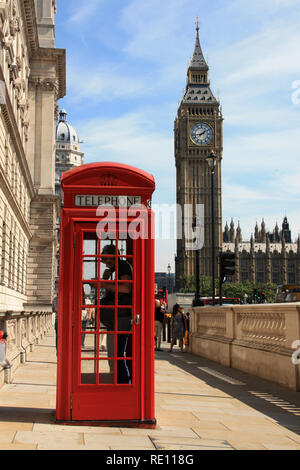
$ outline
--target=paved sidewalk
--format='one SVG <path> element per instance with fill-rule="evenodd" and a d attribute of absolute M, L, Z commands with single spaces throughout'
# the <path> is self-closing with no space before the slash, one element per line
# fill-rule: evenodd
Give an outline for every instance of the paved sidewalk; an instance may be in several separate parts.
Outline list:
<path fill-rule="evenodd" d="M 158 425 L 156 430 L 68 426 L 55 426 L 56 361 L 54 333 L 50 332 L 28 357 L 27 362 L 17 370 L 13 384 L 5 385 L 0 389 L 0 449 L 23 450 L 52 450 L 56 449 L 81 450 L 103 449 L 108 450 L 188 450 L 192 452 L 199 450 L 244 450 L 248 449 L 275 450 L 300 450 L 300 394 L 260 379 L 239 372 L 187 353 L 182 354 L 176 346 L 171 354 L 167 352 L 168 345 L 164 344 L 165 351 L 156 353 L 156 416 Z"/>

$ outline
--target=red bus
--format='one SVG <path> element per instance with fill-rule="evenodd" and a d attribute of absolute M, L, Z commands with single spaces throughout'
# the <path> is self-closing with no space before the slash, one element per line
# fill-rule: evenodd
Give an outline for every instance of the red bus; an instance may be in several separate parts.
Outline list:
<path fill-rule="evenodd" d="M 168 307 L 168 290 L 166 289 L 158 289 L 156 294 L 155 297 L 160 300 L 161 304 L 163 301 Z"/>
<path fill-rule="evenodd" d="M 225 305 L 232 305 L 241 304 L 241 300 L 240 298 L 236 298 L 224 297 L 222 299 L 222 304 Z M 204 303 L 204 305 L 212 305 L 213 300 L 212 297 L 202 297 L 202 299 Z M 219 297 L 215 297 L 215 305 L 219 305 L 220 302 Z"/>

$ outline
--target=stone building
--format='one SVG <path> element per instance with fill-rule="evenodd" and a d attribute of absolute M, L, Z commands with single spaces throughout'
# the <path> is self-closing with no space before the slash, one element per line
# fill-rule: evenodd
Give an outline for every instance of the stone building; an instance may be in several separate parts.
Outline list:
<path fill-rule="evenodd" d="M 214 201 L 215 253 L 221 251 L 222 238 L 221 177 L 221 167 L 223 147 L 223 118 L 219 101 L 213 94 L 210 86 L 209 69 L 201 48 L 199 37 L 199 28 L 197 23 L 197 32 L 194 53 L 187 72 L 187 86 L 178 110 L 174 128 L 175 146 L 175 155 L 177 182 L 176 181 L 177 204 L 181 206 L 183 213 L 182 224 L 177 239 L 177 255 L 175 263 L 177 290 L 180 286 L 180 277 L 184 274 L 190 276 L 195 275 L 195 257 L 199 255 L 199 263 L 200 275 L 212 275 L 212 229 L 211 196 L 212 190 L 210 172 L 206 159 L 213 148 L 218 158 L 214 178 Z M 188 218 L 196 218 L 196 205 L 204 205 L 204 247 L 199 251 L 187 250 L 187 240 L 184 235 L 184 221 Z M 192 214 L 187 214 L 186 208 L 188 204 L 192 209 Z"/>
<path fill-rule="evenodd" d="M 187 72 L 187 86 L 178 110 L 174 128 L 176 174 L 177 178 L 176 185 L 177 203 L 181 206 L 183 214 L 182 223 L 178 230 L 177 253 L 175 263 L 177 291 L 181 288 L 181 275 L 195 276 L 196 256 L 199 256 L 199 276 L 212 276 L 212 220 L 215 228 L 215 277 L 219 276 L 219 254 L 223 251 L 235 251 L 237 269 L 232 281 L 239 282 L 247 280 L 260 283 L 267 282 L 280 283 L 300 283 L 300 240 L 293 244 L 287 218 L 283 222 L 281 231 L 277 225 L 271 233 L 267 231 L 263 220 L 260 229 L 256 226 L 250 241 L 243 241 L 240 226 L 235 229 L 233 220 L 229 227 L 227 223 L 222 237 L 222 206 L 221 167 L 223 147 L 223 116 L 219 100 L 215 98 L 210 88 L 209 68 L 202 51 L 199 38 L 199 28 L 197 24 L 196 42 L 193 56 Z M 187 240 L 184 235 L 184 222 L 189 219 L 195 220 L 197 203 L 204 205 L 204 247 L 199 251 L 187 250 Z M 214 214 L 211 218 L 212 196 L 211 180 L 206 159 L 212 148 L 218 158 L 214 178 Z M 186 204 L 192 207 L 191 214 L 185 211 Z"/>
<path fill-rule="evenodd" d="M 236 229 L 232 219 L 229 227 L 227 222 L 223 234 L 223 245 L 222 250 L 234 252 L 236 256 L 236 272 L 232 280 L 234 282 L 242 282 L 248 280 L 257 283 L 262 283 L 271 282 L 275 284 L 300 284 L 300 236 L 293 244 L 291 232 L 287 218 L 285 217 L 282 224 L 282 228 L 280 231 L 277 224 L 271 232 L 266 230 L 265 222 L 262 219 L 260 230 L 257 223 L 250 241 L 243 241 L 241 228 L 239 222 Z"/>
<path fill-rule="evenodd" d="M 84 153 L 81 150 L 80 144 L 83 143 L 79 138 L 77 131 L 74 128 L 67 120 L 67 113 L 63 108 L 59 113 L 59 117 L 56 128 L 56 147 L 55 170 L 55 192 L 58 197 L 62 208 L 63 202 L 61 187 L 61 177 L 63 173 L 83 164 Z M 58 290 L 59 266 L 59 241 L 60 237 L 59 233 L 60 227 L 60 218 L 58 218 L 56 228 L 58 245 L 57 243 L 56 262 L 55 289 Z"/>
<path fill-rule="evenodd" d="M 64 96 L 66 91 L 65 50 L 54 48 L 54 20 L 56 8 L 56 0 L 5 0 L 0 2 L 0 80 L 1 86 L 0 101 L 0 283 L 0 328 L 8 331 L 10 340 L 9 347 L 11 359 L 16 358 L 37 336 L 38 315 L 49 314 L 52 310 L 51 306 L 53 294 L 56 246 L 56 223 L 60 208 L 59 199 L 55 194 L 55 132 L 58 110 L 57 100 Z M 22 320 L 22 327 L 18 324 Z"/>

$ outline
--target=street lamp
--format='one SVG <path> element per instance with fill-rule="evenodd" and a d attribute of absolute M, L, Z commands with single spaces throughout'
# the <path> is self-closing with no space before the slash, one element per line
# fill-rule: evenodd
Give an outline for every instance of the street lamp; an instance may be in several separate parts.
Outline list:
<path fill-rule="evenodd" d="M 211 177 L 211 222 L 212 238 L 211 243 L 212 241 L 212 304 L 215 305 L 215 231 L 214 208 L 214 178 L 216 165 L 218 158 L 215 154 L 213 148 L 210 153 L 206 158 L 206 159 Z"/>
<path fill-rule="evenodd" d="M 201 298 L 199 286 L 200 277 L 199 268 L 199 258 L 200 250 L 198 249 L 196 250 L 195 251 L 195 297 L 193 301 L 193 307 L 195 307 L 204 306 L 204 302 Z M 197 227 L 197 220 L 196 218 L 194 219 L 193 228 L 196 229 Z"/>
<path fill-rule="evenodd" d="M 171 266 L 169 262 L 167 269 L 168 271 L 168 290 L 170 294 L 171 292 Z"/>

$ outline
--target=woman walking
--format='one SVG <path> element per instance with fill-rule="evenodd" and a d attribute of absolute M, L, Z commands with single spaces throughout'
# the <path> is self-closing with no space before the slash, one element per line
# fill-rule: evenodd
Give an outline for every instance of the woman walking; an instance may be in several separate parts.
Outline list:
<path fill-rule="evenodd" d="M 173 308 L 173 312 L 171 320 L 171 338 L 172 336 L 169 353 L 170 352 L 172 352 L 173 347 L 177 340 L 178 338 L 179 342 L 179 346 L 181 350 L 181 352 L 185 352 L 183 350 L 183 341 L 185 333 L 187 329 L 187 323 L 183 308 L 178 304 L 175 304 Z"/>

